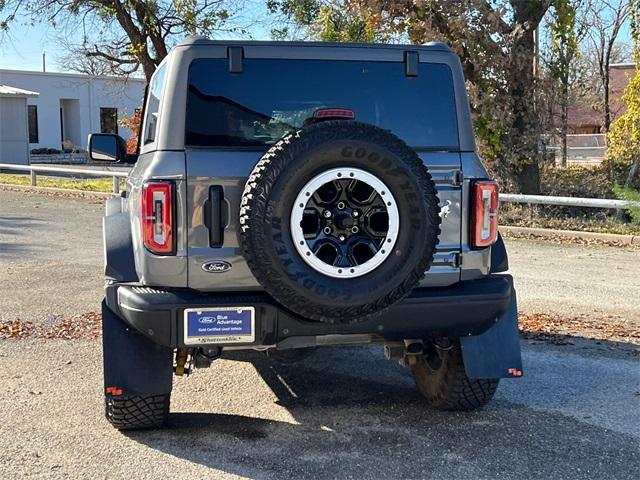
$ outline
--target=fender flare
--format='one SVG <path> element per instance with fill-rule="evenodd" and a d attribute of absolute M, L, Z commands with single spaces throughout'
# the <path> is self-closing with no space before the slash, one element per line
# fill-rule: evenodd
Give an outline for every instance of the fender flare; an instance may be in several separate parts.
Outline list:
<path fill-rule="evenodd" d="M 109 279 L 120 282 L 137 282 L 139 279 L 135 266 L 135 260 L 131 230 L 130 217 L 127 212 L 122 212 L 120 206 L 116 205 L 114 201 L 120 202 L 120 198 L 114 198 L 107 201 L 107 216 L 103 217 L 103 232 L 105 267 L 105 276 Z"/>
<path fill-rule="evenodd" d="M 506 272 L 509 268 L 508 257 L 504 242 L 499 232 L 498 237 L 495 243 L 491 247 L 491 258 L 490 273 L 495 273 Z"/>

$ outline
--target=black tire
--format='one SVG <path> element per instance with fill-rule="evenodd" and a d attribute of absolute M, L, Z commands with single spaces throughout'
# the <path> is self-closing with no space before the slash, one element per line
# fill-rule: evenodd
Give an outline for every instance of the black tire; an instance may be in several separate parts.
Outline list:
<path fill-rule="evenodd" d="M 280 140 L 256 164 L 246 184 L 241 203 L 239 238 L 243 254 L 252 273 L 269 294 L 285 307 L 304 318 L 330 323 L 359 321 L 390 306 L 404 298 L 418 283 L 431 264 L 440 231 L 439 203 L 435 186 L 427 169 L 415 152 L 396 136 L 375 126 L 352 121 L 326 121 L 303 129 Z M 355 278 L 337 278 L 326 275 L 313 268 L 301 258 L 294 245 L 289 225 L 293 205 L 299 192 L 310 179 L 333 168 L 357 168 L 375 176 L 385 183 L 396 200 L 401 225 L 392 253 L 374 270 Z"/>
<path fill-rule="evenodd" d="M 429 406 L 438 410 L 453 411 L 469 411 L 483 407 L 492 399 L 499 384 L 499 379 L 472 379 L 467 376 L 464 367 L 461 349 L 459 343 L 455 342 L 452 348 L 447 351 L 434 352 L 428 356 L 417 357 L 411 367 L 417 387 L 426 399 Z"/>
<path fill-rule="evenodd" d="M 107 419 L 113 426 L 119 430 L 129 430 L 159 428 L 164 424 L 169 413 L 170 401 L 170 394 L 162 394 L 164 395 L 116 397 L 105 395 L 105 414 Z"/>

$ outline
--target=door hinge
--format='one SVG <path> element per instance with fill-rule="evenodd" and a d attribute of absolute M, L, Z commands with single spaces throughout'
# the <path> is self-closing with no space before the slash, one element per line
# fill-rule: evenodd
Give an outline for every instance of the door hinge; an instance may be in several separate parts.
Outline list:
<path fill-rule="evenodd" d="M 464 178 L 462 171 L 458 170 L 450 171 L 445 171 L 431 170 L 425 166 L 425 167 L 429 172 L 434 182 L 438 184 L 447 184 L 453 186 L 459 186 L 463 184 Z"/>
<path fill-rule="evenodd" d="M 229 73 L 243 73 L 243 67 L 244 51 L 242 47 L 232 46 L 234 47 L 228 47 L 227 52 L 228 59 L 229 63 Z"/>
<path fill-rule="evenodd" d="M 405 75 L 409 77 L 418 77 L 419 53 L 416 51 L 404 51 L 405 71 Z"/>

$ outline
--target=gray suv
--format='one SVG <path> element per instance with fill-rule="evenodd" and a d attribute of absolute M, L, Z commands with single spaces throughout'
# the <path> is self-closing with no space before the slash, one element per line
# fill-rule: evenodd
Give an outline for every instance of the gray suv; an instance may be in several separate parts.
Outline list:
<path fill-rule="evenodd" d="M 381 343 L 387 358 L 409 366 L 428 406 L 448 411 L 480 408 L 492 398 L 500 378 L 522 376 L 515 291 L 509 274 L 505 249 L 497 230 L 498 190 L 477 156 L 461 63 L 446 45 L 436 43 L 419 46 L 268 42 L 225 42 L 192 36 L 174 48 L 156 71 L 147 89 L 137 154 L 127 154 L 122 137 L 99 133 L 90 137 L 90 156 L 96 160 L 134 163 L 123 196 L 108 200 L 103 224 L 107 283 L 102 307 L 106 417 L 118 429 L 159 427 L 168 415 L 173 375 L 181 376 L 226 354 L 261 350 L 275 361 L 296 362 L 320 346 Z"/>

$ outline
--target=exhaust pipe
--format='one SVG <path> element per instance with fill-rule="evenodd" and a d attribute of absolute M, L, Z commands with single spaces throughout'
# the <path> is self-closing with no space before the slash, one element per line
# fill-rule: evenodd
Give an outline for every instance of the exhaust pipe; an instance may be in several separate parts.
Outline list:
<path fill-rule="evenodd" d="M 405 351 L 406 355 L 422 355 L 424 352 L 424 345 L 422 340 L 418 339 L 404 339 Z"/>

